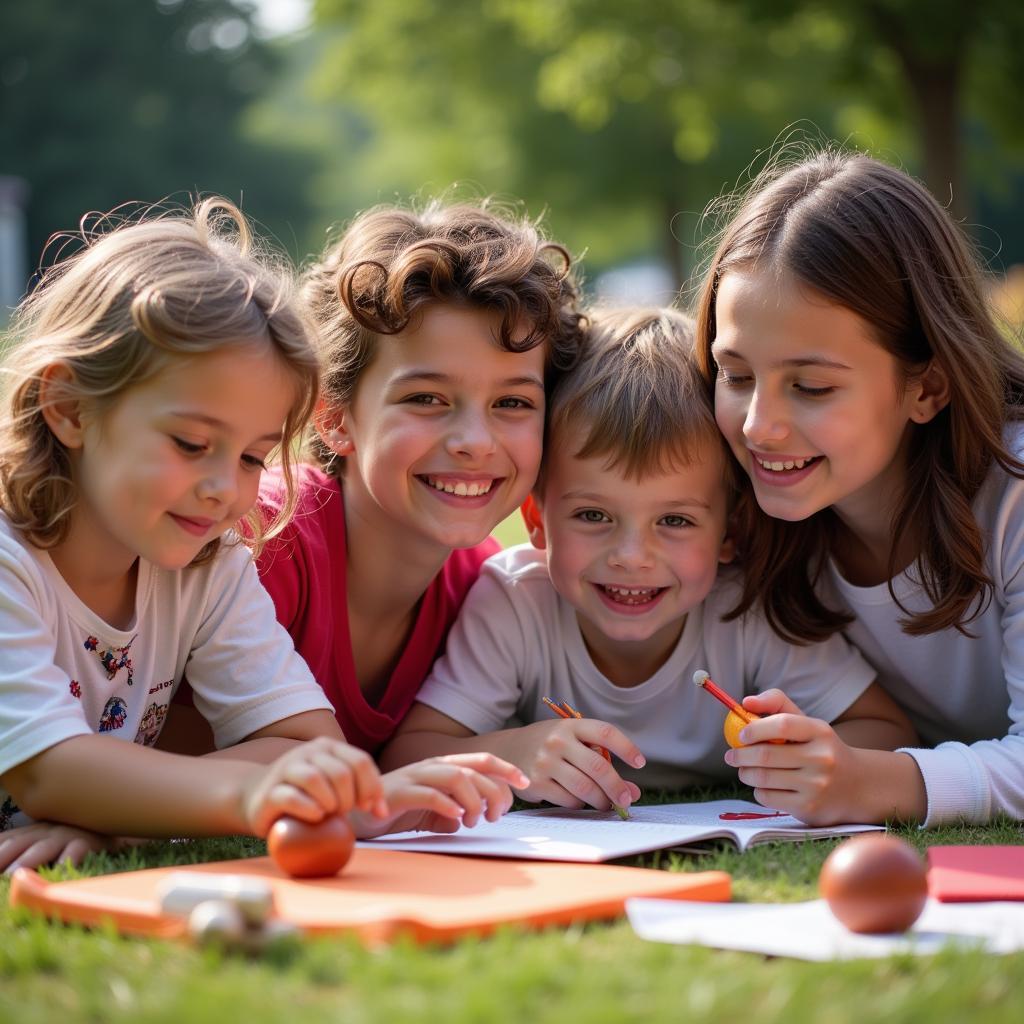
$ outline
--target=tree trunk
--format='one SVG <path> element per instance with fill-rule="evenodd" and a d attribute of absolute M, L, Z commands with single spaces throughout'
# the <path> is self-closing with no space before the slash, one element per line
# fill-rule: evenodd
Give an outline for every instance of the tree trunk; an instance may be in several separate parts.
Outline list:
<path fill-rule="evenodd" d="M 925 182 L 936 197 L 957 221 L 962 222 L 969 215 L 971 203 L 966 191 L 962 162 L 963 151 L 959 115 L 959 99 L 961 79 L 960 56 L 940 64 L 928 64 L 907 53 L 899 53 L 902 68 L 918 113 Z"/>

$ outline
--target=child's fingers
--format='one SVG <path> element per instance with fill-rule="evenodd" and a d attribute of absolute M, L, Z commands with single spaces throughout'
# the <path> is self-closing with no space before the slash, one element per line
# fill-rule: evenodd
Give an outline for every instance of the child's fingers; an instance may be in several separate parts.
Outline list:
<path fill-rule="evenodd" d="M 747 710 L 765 716 L 783 713 L 798 715 L 804 714 L 801 710 L 784 691 L 773 687 L 759 694 L 748 695 L 742 699 L 742 706 Z"/>
<path fill-rule="evenodd" d="M 626 735 L 610 724 L 597 719 L 582 719 L 572 721 L 573 733 L 580 740 L 586 744 L 603 748 L 634 768 L 642 768 L 646 762 L 644 755 Z"/>
<path fill-rule="evenodd" d="M 350 809 L 354 800 L 354 788 L 352 774 L 347 764 L 334 757 L 329 750 L 322 749 L 303 749 L 285 757 L 275 772 L 277 784 L 284 784 L 301 791 L 320 808 L 321 814 L 325 816 Z"/>
<path fill-rule="evenodd" d="M 271 826 L 278 818 L 286 815 L 313 824 L 322 821 L 326 816 L 322 805 L 313 799 L 302 789 L 285 782 L 277 782 L 270 787 L 259 800 L 251 821 L 253 831 L 257 836 L 265 837 Z"/>
<path fill-rule="evenodd" d="M 490 753 L 482 752 L 475 752 L 440 756 L 437 760 L 460 766 L 497 779 L 516 789 L 526 789 L 530 784 L 530 780 L 517 766 Z"/>
<path fill-rule="evenodd" d="M 831 726 L 819 719 L 810 718 L 801 714 L 785 713 L 778 713 L 747 723 L 740 732 L 740 740 L 745 746 L 736 750 L 745 750 L 752 745 L 784 742 L 794 744 L 807 743 L 826 735 L 831 731 Z"/>
<path fill-rule="evenodd" d="M 337 753 L 348 765 L 351 770 L 354 787 L 354 806 L 380 817 L 386 816 L 388 812 L 384 795 L 380 772 L 372 757 L 364 751 L 347 744 L 336 741 L 330 741 L 337 749 Z"/>
<path fill-rule="evenodd" d="M 18 851 L 14 858 L 5 866 L 11 873 L 19 867 L 34 868 L 54 863 L 60 860 L 65 860 L 74 865 L 78 864 L 89 849 L 88 845 L 76 850 L 70 850 L 65 837 L 55 834 L 28 839 L 26 843 L 18 844 Z"/>
<path fill-rule="evenodd" d="M 463 819 L 464 808 L 448 794 L 435 786 L 405 777 L 399 784 L 388 788 L 387 801 L 391 814 L 399 814 L 414 810 L 431 812 L 458 823 Z"/>
<path fill-rule="evenodd" d="M 596 751 L 581 745 L 578 752 L 570 752 L 569 759 L 559 765 L 552 774 L 554 780 L 570 793 L 587 804 L 599 810 L 609 810 L 613 804 L 628 807 L 632 800 L 632 793 L 608 762 Z"/>
<path fill-rule="evenodd" d="M 444 792 L 462 809 L 462 822 L 471 828 L 485 814 L 490 821 L 496 820 L 510 808 L 512 800 L 510 788 L 502 781 L 490 777 L 447 758 L 438 758 L 408 766 L 405 770 L 416 784 L 431 786 Z"/>

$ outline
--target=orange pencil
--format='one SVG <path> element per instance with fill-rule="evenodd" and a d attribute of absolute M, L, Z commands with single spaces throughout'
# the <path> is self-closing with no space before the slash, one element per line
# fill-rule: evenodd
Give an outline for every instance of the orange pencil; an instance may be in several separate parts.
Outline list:
<path fill-rule="evenodd" d="M 701 670 L 696 670 L 693 675 L 693 681 L 695 685 L 704 689 L 717 699 L 731 711 L 745 720 L 748 724 L 758 717 L 745 709 L 729 695 L 719 688 L 711 679 L 708 672 Z"/>
<path fill-rule="evenodd" d="M 703 670 L 697 670 L 692 677 L 695 685 L 707 691 L 729 709 L 729 713 L 726 717 L 723 730 L 726 740 L 732 748 L 744 746 L 738 735 L 741 730 L 742 726 L 737 726 L 732 716 L 736 717 L 744 724 L 749 724 L 760 719 L 760 716 L 745 709 L 729 695 L 719 688 L 710 678 L 709 674 Z M 783 744 L 787 741 L 781 739 L 773 739 L 768 742 L 775 744 Z"/>
<path fill-rule="evenodd" d="M 572 718 L 579 719 L 583 718 L 582 714 L 566 701 L 557 704 L 546 696 L 541 699 L 555 714 L 564 719 Z M 589 745 L 599 753 L 607 761 L 611 764 L 611 757 L 609 751 L 601 745 Z M 613 808 L 623 820 L 627 820 L 629 816 L 628 809 L 620 805 L 613 803 Z"/>

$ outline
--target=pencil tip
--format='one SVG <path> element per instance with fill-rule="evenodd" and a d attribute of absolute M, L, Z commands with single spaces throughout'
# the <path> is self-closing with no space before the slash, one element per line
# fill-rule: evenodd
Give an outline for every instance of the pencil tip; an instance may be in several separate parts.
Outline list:
<path fill-rule="evenodd" d="M 693 683 L 698 687 L 703 687 L 704 682 L 710 678 L 709 673 L 704 670 L 696 670 L 693 675 Z"/>

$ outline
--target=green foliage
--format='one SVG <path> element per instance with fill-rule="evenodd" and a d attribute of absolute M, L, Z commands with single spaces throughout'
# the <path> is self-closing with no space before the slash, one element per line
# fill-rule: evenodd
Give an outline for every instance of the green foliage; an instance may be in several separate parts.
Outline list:
<path fill-rule="evenodd" d="M 342 98 L 363 121 L 355 165 L 384 192 L 404 193 L 469 180 L 481 190 L 521 195 L 533 211 L 550 206 L 553 231 L 587 256 L 590 271 L 643 254 L 657 254 L 683 278 L 709 225 L 699 219 L 707 200 L 735 184 L 756 154 L 780 147 L 796 124 L 814 139 L 836 138 L 908 166 L 931 182 L 937 194 L 966 211 L 978 189 L 1006 191 L 1019 169 L 1023 137 L 1015 99 L 1024 48 L 1024 8 L 1010 0 L 936 5 L 925 0 L 669 0 L 632 5 L 613 0 L 379 0 L 371 6 L 353 0 L 317 0 L 316 23 L 338 33 L 323 54 L 317 78 L 322 97 Z M 972 187 L 959 187 L 964 142 Z M 1024 237 L 1013 250 L 1024 254 Z"/>
<path fill-rule="evenodd" d="M 816 964 L 640 941 L 624 921 L 529 932 L 508 928 L 487 939 L 466 939 L 448 947 L 419 947 L 405 941 L 384 949 L 366 949 L 344 937 L 289 942 L 256 959 L 198 950 L 180 943 L 124 939 L 109 928 L 91 932 L 49 923 L 28 914 L 0 908 L 0 1020 L 29 1024 L 104 1022 L 218 1024 L 228 1020 L 356 1024 L 443 1021 L 447 1024 L 501 1024 L 528 1020 L 537 1024 L 686 1021 L 690 1024 L 717 1024 L 754 1017 L 761 1024 L 860 1024 L 865 1020 L 920 1022 L 1015 1021 L 1019 1015 L 1018 989 L 1024 973 L 1024 954 L 1002 957 L 949 951 L 932 958 L 894 957 L 887 960 Z M 817 873 L 834 842 L 760 845 L 741 855 L 728 845 L 712 846 L 702 856 L 665 852 L 629 859 L 630 864 L 674 871 L 727 870 L 734 878 L 734 899 L 753 902 L 814 899 Z M 50 877 L 67 877 L 262 854 L 262 843 L 241 838 L 153 844 L 116 857 L 94 857 L 80 870 L 51 870 Z M 953 828 L 930 832 L 896 830 L 920 849 L 934 843 L 1020 843 L 1020 824 L 1004 821 L 985 827 Z M 701 799 L 737 794 L 719 789 L 691 794 Z M 6 906 L 8 881 L 0 881 L 0 905 Z M 654 799 L 679 799 L 681 794 L 661 794 Z"/>
<path fill-rule="evenodd" d="M 27 220 L 33 262 L 51 233 L 74 228 L 87 210 L 107 210 L 131 200 L 154 202 L 170 197 L 180 202 L 196 191 L 224 193 L 288 240 L 288 223 L 306 216 L 301 188 L 313 165 L 309 155 L 280 147 L 272 140 L 252 141 L 243 134 L 240 117 L 253 98 L 273 87 L 277 61 L 271 49 L 253 36 L 249 9 L 230 0 L 93 0 L 87 4 L 36 0 L 0 5 L 0 173 L 23 176 L 32 188 Z"/>

